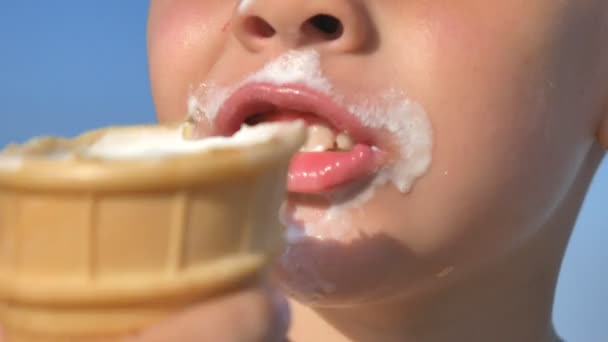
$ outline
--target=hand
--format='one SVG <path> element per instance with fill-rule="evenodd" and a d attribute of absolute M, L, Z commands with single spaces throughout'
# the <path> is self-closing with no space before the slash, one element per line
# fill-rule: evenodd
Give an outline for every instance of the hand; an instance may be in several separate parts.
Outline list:
<path fill-rule="evenodd" d="M 208 342 L 285 342 L 289 323 L 289 310 L 286 299 L 275 289 L 265 286 L 258 286 L 249 288 L 238 292 L 204 302 L 134 336 L 129 337 L 125 342 Z"/>

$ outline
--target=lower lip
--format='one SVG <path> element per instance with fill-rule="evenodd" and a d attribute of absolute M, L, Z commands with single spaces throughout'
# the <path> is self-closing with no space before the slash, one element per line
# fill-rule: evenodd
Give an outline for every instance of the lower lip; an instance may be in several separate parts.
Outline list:
<path fill-rule="evenodd" d="M 289 170 L 287 186 L 288 191 L 302 193 L 315 193 L 326 192 L 372 175 L 380 169 L 384 160 L 384 153 L 368 145 L 358 144 L 351 151 L 337 152 L 301 152 L 296 154 L 291 162 Z"/>
<path fill-rule="evenodd" d="M 366 144 L 356 144 L 352 150 L 348 151 L 314 152 L 299 152 L 292 158 L 289 169 L 287 185 L 287 191 L 297 193 L 319 193 L 326 192 L 373 175 L 380 169 L 385 159 L 383 152 Z M 263 120 L 273 122 L 284 121 L 303 120 L 309 124 L 324 123 L 314 116 L 292 111 L 280 111 L 265 116 Z"/>

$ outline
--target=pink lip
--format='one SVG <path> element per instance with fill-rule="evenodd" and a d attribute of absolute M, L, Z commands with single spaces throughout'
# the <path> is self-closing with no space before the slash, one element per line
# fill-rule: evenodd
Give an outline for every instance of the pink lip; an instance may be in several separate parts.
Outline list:
<path fill-rule="evenodd" d="M 216 133 L 220 135 L 230 135 L 237 131 L 246 118 L 254 113 L 268 111 L 276 108 L 307 113 L 312 113 L 326 120 L 338 130 L 348 132 L 357 142 L 366 144 L 373 145 L 373 132 L 362 125 L 358 118 L 327 96 L 316 91 L 299 85 L 279 86 L 267 83 L 252 83 L 242 87 L 232 94 L 221 107 L 215 121 Z"/>
<path fill-rule="evenodd" d="M 257 113 L 264 113 L 278 111 L 288 112 L 311 113 L 330 124 L 338 131 L 347 132 L 358 143 L 353 150 L 348 152 L 301 152 L 296 154 L 291 163 L 287 186 L 289 191 L 314 193 L 323 192 L 373 174 L 380 169 L 385 159 L 385 153 L 373 148 L 374 144 L 374 132 L 362 124 L 357 117 L 331 99 L 330 97 L 308 88 L 297 85 L 290 85 L 278 86 L 267 83 L 252 83 L 242 87 L 235 92 L 224 102 L 219 111 L 214 123 L 215 128 L 214 135 L 228 136 L 236 132 L 249 117 Z"/>

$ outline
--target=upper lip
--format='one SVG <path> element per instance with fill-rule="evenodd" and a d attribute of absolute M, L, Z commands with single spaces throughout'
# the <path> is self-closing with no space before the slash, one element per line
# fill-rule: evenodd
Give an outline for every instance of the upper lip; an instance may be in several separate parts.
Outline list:
<path fill-rule="evenodd" d="M 234 133 L 239 129 L 246 119 L 255 114 L 268 112 L 276 110 L 286 110 L 313 114 L 321 118 L 334 127 L 337 131 L 346 132 L 358 143 L 374 146 L 374 139 L 372 130 L 364 126 L 360 120 L 352 113 L 328 96 L 317 91 L 301 85 L 283 85 L 279 86 L 268 83 L 250 83 L 239 88 L 222 104 L 214 121 L 214 135 L 228 136 Z"/>

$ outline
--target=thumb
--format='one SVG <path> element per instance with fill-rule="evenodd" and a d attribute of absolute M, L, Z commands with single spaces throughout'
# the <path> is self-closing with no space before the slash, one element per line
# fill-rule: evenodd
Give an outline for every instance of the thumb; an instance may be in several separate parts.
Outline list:
<path fill-rule="evenodd" d="M 166 342 L 181 341 L 186 342 L 245 341 L 250 342 L 285 341 L 290 319 L 289 309 L 287 301 L 279 291 L 268 286 L 245 289 L 239 292 L 204 302 L 186 310 L 163 322 L 127 339 L 128 342 Z"/>

